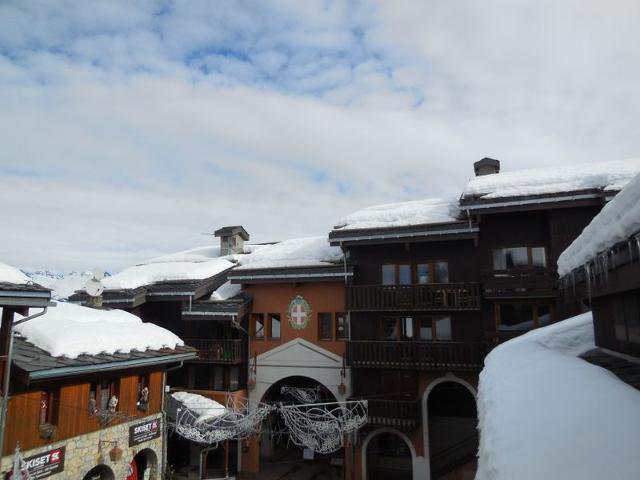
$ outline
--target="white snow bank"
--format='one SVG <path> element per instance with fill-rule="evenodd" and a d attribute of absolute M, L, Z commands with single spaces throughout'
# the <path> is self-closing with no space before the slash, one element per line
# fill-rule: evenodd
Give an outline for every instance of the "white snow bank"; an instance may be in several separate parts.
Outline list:
<path fill-rule="evenodd" d="M 0 282 L 5 283 L 9 283 L 23 285 L 27 284 L 31 281 L 25 274 L 16 268 L 4 263 L 0 262 Z"/>
<path fill-rule="evenodd" d="M 144 264 L 178 262 L 205 262 L 220 257 L 220 246 L 201 246 L 182 251 L 161 256 L 150 259 L 144 262 Z"/>
<path fill-rule="evenodd" d="M 240 258 L 240 265 L 236 270 L 251 269 L 316 266 L 324 266 L 339 263 L 342 259 L 342 252 L 340 248 L 330 246 L 326 236 L 291 239 L 258 249 L 253 253 Z"/>
<path fill-rule="evenodd" d="M 574 269 L 583 265 L 601 253 L 607 250 L 617 243 L 627 239 L 634 234 L 640 231 L 640 174 L 633 178 L 602 210 L 564 252 L 560 256 L 558 260 L 558 272 L 561 276 L 569 273 Z"/>
<path fill-rule="evenodd" d="M 592 480 L 607 478 L 619 480 L 636 480 L 640 471 L 640 457 L 636 451 L 640 439 L 640 392 L 622 382 L 612 373 L 583 361 L 575 356 L 594 347 L 592 317 L 588 313 L 531 332 L 501 345 L 488 354 L 480 379 L 478 402 L 480 437 L 479 462 L 476 480 L 564 480 L 569 479 Z"/>
<path fill-rule="evenodd" d="M 55 307 L 49 308 L 46 314 L 17 326 L 16 330 L 30 342 L 56 357 L 62 356 L 75 358 L 83 354 L 94 355 L 102 353 L 112 354 L 117 352 L 144 351 L 148 349 L 174 348 L 185 343 L 170 331 L 151 323 L 144 323 L 136 316 L 121 310 L 99 310 L 67 303 L 57 303 Z"/>
<path fill-rule="evenodd" d="M 568 166 L 548 167 L 487 175 L 475 177 L 468 183 L 462 196 L 481 196 L 485 198 L 493 198 L 558 193 L 563 193 L 578 190 L 598 188 L 606 190 L 620 190 L 635 176 L 640 174 L 640 159 L 629 159 L 615 161 L 590 163 Z"/>
<path fill-rule="evenodd" d="M 145 264 L 134 266 L 126 269 L 112 276 L 105 278 L 103 282 L 106 289 L 131 289 L 158 282 L 174 280 L 200 280 L 208 278 L 218 274 L 234 266 L 234 264 L 228 260 L 223 258 L 217 258 L 206 261 L 198 262 L 181 261 Z"/>
<path fill-rule="evenodd" d="M 186 392 L 177 392 L 172 394 L 172 397 L 176 400 L 180 402 L 194 414 L 198 415 L 198 422 L 209 420 L 221 416 L 226 412 L 226 408 L 216 401 L 200 395 Z"/>
<path fill-rule="evenodd" d="M 333 228 L 345 230 L 360 229 L 383 228 L 427 224 L 447 223 L 456 221 L 460 212 L 457 206 L 457 200 L 432 199 L 396 203 L 373 206 L 357 211 L 341 219 Z"/>
<path fill-rule="evenodd" d="M 235 296 L 239 294 L 243 286 L 238 284 L 232 284 L 229 280 L 212 293 L 209 300 L 219 301 L 226 300 Z"/>

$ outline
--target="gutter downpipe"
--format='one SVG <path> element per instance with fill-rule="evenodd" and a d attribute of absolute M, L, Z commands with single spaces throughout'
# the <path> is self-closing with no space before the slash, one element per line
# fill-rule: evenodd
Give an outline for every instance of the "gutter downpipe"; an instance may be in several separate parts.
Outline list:
<path fill-rule="evenodd" d="M 168 441 L 168 435 L 167 414 L 165 408 L 165 393 L 167 377 L 167 372 L 179 369 L 183 367 L 184 361 L 185 360 L 181 360 L 179 364 L 173 367 L 164 370 L 163 374 L 161 408 L 163 431 L 163 439 L 161 474 L 161 478 L 166 478 L 167 457 Z"/>
<path fill-rule="evenodd" d="M 0 407 L 0 459 L 2 458 L 3 454 L 5 428 L 7 411 L 9 398 L 10 376 L 13 352 L 14 327 L 20 324 L 44 315 L 47 311 L 49 307 L 44 307 L 43 311 L 27 317 L 12 323 L 9 330 L 9 343 L 6 362 L 5 366 L 3 390 L 3 396 L 2 403 Z"/>

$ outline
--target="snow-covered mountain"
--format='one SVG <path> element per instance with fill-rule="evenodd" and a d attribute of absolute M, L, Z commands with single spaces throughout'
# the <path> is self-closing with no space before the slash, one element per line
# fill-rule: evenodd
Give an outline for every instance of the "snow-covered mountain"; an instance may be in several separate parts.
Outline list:
<path fill-rule="evenodd" d="M 93 272 L 89 271 L 80 272 L 76 271 L 64 272 L 60 272 L 45 270 L 25 270 L 21 270 L 36 283 L 52 290 L 52 298 L 56 300 L 65 300 L 77 290 L 83 289 L 88 280 L 93 277 Z M 109 276 L 109 273 L 105 273 L 105 276 Z"/>

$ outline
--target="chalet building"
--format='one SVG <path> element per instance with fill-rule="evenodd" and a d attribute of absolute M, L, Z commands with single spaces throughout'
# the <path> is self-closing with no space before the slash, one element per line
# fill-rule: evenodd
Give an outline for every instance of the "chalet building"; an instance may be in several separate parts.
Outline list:
<path fill-rule="evenodd" d="M 567 300 L 579 299 L 592 310 L 596 349 L 583 355 L 584 359 L 610 370 L 627 383 L 640 390 L 640 175 L 635 178 L 599 213 L 576 240 L 563 253 L 558 262 L 564 296 Z"/>
<path fill-rule="evenodd" d="M 23 458 L 23 472 L 27 470 L 31 478 L 88 479 L 159 479 L 164 459 L 165 426 L 162 412 L 166 370 L 196 357 L 195 349 L 180 346 L 180 339 L 153 325 L 141 326 L 138 319 L 123 312 L 97 310 L 66 304 L 49 304 L 50 291 L 28 283 L 26 276 L 19 285 L 1 284 L 0 302 L 3 312 L 3 326 L 14 324 L 17 332 L 12 341 L 12 365 L 7 416 L 4 431 L 1 470 L 3 478 L 12 471 L 17 446 Z M 23 307 L 50 307 L 49 311 L 38 317 Z M 11 323 L 14 311 L 23 315 L 30 313 L 35 318 L 27 319 L 19 316 Z M 116 329 L 129 330 L 131 337 L 124 331 L 116 336 Z M 96 352 L 82 354 L 87 346 Z M 156 348 L 143 348 L 151 343 Z"/>
<path fill-rule="evenodd" d="M 341 247 L 353 271 L 352 282 L 346 286 L 346 308 L 350 324 L 350 338 L 346 346 L 347 366 L 351 366 L 352 396 L 369 400 L 369 427 L 358 435 L 355 478 L 368 479 L 387 478 L 473 478 L 477 445 L 475 396 L 485 354 L 497 343 L 580 312 L 579 302 L 562 302 L 558 295 L 556 265 L 560 253 L 572 242 L 595 215 L 640 168 L 637 161 L 501 173 L 499 161 L 486 158 L 474 164 L 476 176 L 468 184 L 460 198 L 452 201 L 430 200 L 372 207 L 352 214 L 337 224 L 329 235 L 331 245 Z"/>
<path fill-rule="evenodd" d="M 344 304 L 345 286 L 352 274 L 351 269 L 345 267 L 340 249 L 329 246 L 325 236 L 284 241 L 253 253 L 251 261 L 234 269 L 229 277 L 233 284 L 242 285 L 244 293 L 253 300 L 249 326 L 250 339 L 249 354 L 249 399 L 251 403 L 307 403 L 344 401 L 350 396 L 350 371 L 345 364 L 345 344 L 349 337 L 349 326 Z M 273 462 L 311 460 L 315 455 L 292 444 L 280 417 L 275 413 L 263 424 L 261 437 L 243 442 L 241 469 L 244 474 L 255 474 L 269 468 Z M 342 454 L 334 452 L 334 465 L 340 466 Z M 330 457 L 314 459 L 329 465 Z"/>

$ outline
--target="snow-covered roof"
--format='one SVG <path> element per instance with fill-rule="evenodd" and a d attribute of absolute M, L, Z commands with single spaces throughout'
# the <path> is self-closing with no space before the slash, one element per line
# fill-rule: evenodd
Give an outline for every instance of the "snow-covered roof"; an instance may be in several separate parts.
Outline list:
<path fill-rule="evenodd" d="M 172 397 L 183 404 L 187 408 L 198 417 L 196 422 L 201 422 L 216 418 L 225 414 L 226 409 L 223 405 L 216 401 L 198 394 L 195 394 L 187 392 L 177 392 L 172 393 Z"/>
<path fill-rule="evenodd" d="M 564 252 L 560 256 L 558 260 L 558 275 L 565 275 L 595 258 L 598 254 L 606 251 L 618 242 L 626 240 L 640 231 L 640 174 L 633 178 L 602 210 Z"/>
<path fill-rule="evenodd" d="M 326 236 L 291 239 L 263 247 L 240 259 L 240 266 L 236 270 L 300 267 L 310 267 L 334 265 L 342 260 L 342 250 L 338 247 L 331 247 Z"/>
<path fill-rule="evenodd" d="M 460 212 L 455 199 L 449 200 L 431 198 L 420 200 L 371 206 L 355 212 L 338 221 L 334 228 L 342 230 L 371 229 L 401 227 L 414 225 L 448 223 L 458 221 L 458 216 Z"/>
<path fill-rule="evenodd" d="M 476 480 L 602 479 L 635 480 L 640 472 L 640 457 L 636 451 L 640 440 L 640 392 L 621 381 L 610 372 L 576 357 L 594 347 L 592 316 L 587 313 L 550 326 L 539 329 L 507 342 L 494 349 L 485 359 L 485 366 L 480 376 L 478 401 L 480 437 L 479 460 Z"/>
<path fill-rule="evenodd" d="M 0 283 L 9 283 L 19 285 L 24 285 L 29 284 L 31 280 L 21 271 L 16 268 L 4 263 L 0 262 Z"/>
<path fill-rule="evenodd" d="M 41 316 L 16 326 L 16 330 L 30 342 L 55 357 L 63 356 L 71 358 L 75 358 L 83 354 L 96 355 L 103 353 L 113 354 L 117 352 L 126 353 L 133 351 L 157 350 L 164 348 L 173 348 L 184 344 L 182 340 L 170 331 L 151 323 L 143 323 L 140 318 L 122 310 L 98 310 L 68 303 L 61 302 Z"/>
<path fill-rule="evenodd" d="M 640 173 L 640 158 L 614 161 L 587 163 L 576 165 L 566 166 L 548 167 L 478 176 L 469 181 L 463 193 L 463 197 L 480 197 L 484 199 L 562 193 L 581 190 L 594 189 L 602 189 L 606 191 L 616 191 L 621 189 L 635 176 Z"/>
<path fill-rule="evenodd" d="M 229 281 L 227 281 L 217 289 L 213 291 L 209 299 L 215 301 L 220 301 L 227 300 L 234 297 L 240 293 L 242 288 L 241 284 L 233 284 Z"/>

